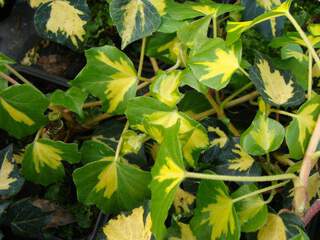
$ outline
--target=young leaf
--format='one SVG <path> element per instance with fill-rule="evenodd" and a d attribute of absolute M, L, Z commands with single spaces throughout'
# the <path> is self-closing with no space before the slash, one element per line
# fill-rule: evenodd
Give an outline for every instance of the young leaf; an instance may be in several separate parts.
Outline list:
<path fill-rule="evenodd" d="M 229 82 L 233 74 L 239 67 L 239 62 L 236 53 L 232 49 L 226 48 L 222 48 L 218 47 L 213 49 L 209 49 L 206 51 L 202 51 L 192 56 L 188 61 L 188 65 L 191 69 L 194 75 L 198 78 L 200 82 L 208 87 L 219 90 L 225 87 Z"/>
<path fill-rule="evenodd" d="M 80 160 L 80 154 L 77 148 L 77 144 L 67 144 L 59 141 L 55 141 L 47 139 L 41 139 L 37 140 L 28 146 L 24 155 L 22 162 L 22 171 L 26 179 L 39 184 L 46 186 L 50 184 L 58 181 L 62 179 L 65 173 L 63 164 L 62 163 L 63 159 L 71 164 L 76 163 Z"/>
<path fill-rule="evenodd" d="M 19 192 L 24 182 L 23 178 L 20 174 L 18 168 L 14 162 L 12 145 L 11 145 L 0 151 L 0 196 L 3 198 L 9 197 L 14 195 Z"/>
<path fill-rule="evenodd" d="M 255 65 L 250 68 L 250 78 L 255 85 L 258 91 L 265 101 L 272 105 L 277 106 L 296 106 L 302 103 L 304 99 L 304 91 L 302 87 L 297 84 L 292 74 L 288 72 L 281 71 L 274 68 L 270 62 L 264 57 L 260 54 L 258 54 L 255 60 Z"/>
<path fill-rule="evenodd" d="M 144 142 L 146 141 L 147 137 L 145 134 L 139 134 L 134 131 L 130 130 L 129 130 L 125 132 L 122 137 L 123 137 L 123 142 L 121 150 L 121 154 L 124 155 L 131 153 L 133 153 L 137 154 L 141 148 Z"/>
<path fill-rule="evenodd" d="M 130 164 L 125 160 L 119 160 L 115 161 L 114 157 L 106 156 L 98 160 L 91 162 L 80 168 L 76 169 L 73 173 L 73 177 L 77 190 L 78 200 L 87 205 L 91 205 L 95 204 L 99 208 L 106 213 L 117 213 L 123 210 L 130 210 L 140 205 L 149 194 L 147 186 L 150 180 L 150 173 L 142 170 L 136 166 Z"/>
<path fill-rule="evenodd" d="M 83 104 L 87 97 L 87 94 L 80 89 L 76 87 L 72 87 L 66 91 L 65 92 L 59 89 L 54 92 L 51 96 L 50 103 L 52 105 L 60 106 L 64 107 L 69 110 L 76 113 L 81 117 L 83 117 L 83 112 L 82 110 Z"/>
<path fill-rule="evenodd" d="M 137 75 L 132 62 L 123 52 L 112 46 L 104 46 L 102 47 L 92 48 L 86 51 L 87 64 L 84 68 L 72 82 L 72 85 L 86 90 L 93 95 L 99 98 L 103 101 L 108 113 L 114 113 L 121 114 L 125 109 L 127 101 L 135 96 L 137 85 Z"/>
<path fill-rule="evenodd" d="M 292 44 L 287 44 L 287 45 L 281 48 L 281 58 L 284 59 L 294 58 L 301 62 L 307 58 L 304 54 L 303 51 L 303 49 L 298 44 L 290 43 Z"/>
<path fill-rule="evenodd" d="M 165 0 L 154 1 L 140 0 L 112 0 L 110 7 L 110 14 L 113 20 L 122 39 L 121 49 L 123 49 L 129 44 L 137 40 L 150 35 L 158 29 L 160 25 L 161 21 L 160 14 L 164 13 Z"/>
<path fill-rule="evenodd" d="M 176 213 L 180 214 L 187 213 L 185 214 L 190 213 L 190 206 L 194 203 L 195 199 L 196 199 L 194 195 L 180 188 L 178 188 L 176 192 L 175 198 L 173 203 Z"/>
<path fill-rule="evenodd" d="M 42 93 L 32 86 L 23 84 L 24 85 L 15 85 L 7 88 L 0 92 L 0 128 L 4 129 L 11 135 L 17 138 L 21 138 L 34 133 L 41 126 L 46 123 L 46 119 L 43 113 L 47 108 L 48 104 L 48 100 Z"/>
<path fill-rule="evenodd" d="M 165 131 L 164 139 L 158 152 L 156 161 L 151 171 L 152 176 L 152 180 L 150 184 L 151 193 L 151 209 L 152 231 L 158 240 L 165 239 L 166 233 L 166 229 L 164 224 L 167 217 L 168 211 L 174 200 L 177 191 L 180 184 L 184 180 L 185 171 L 181 149 L 180 143 L 178 137 L 179 123 L 169 128 Z"/>
<path fill-rule="evenodd" d="M 158 99 L 161 102 L 169 106 L 169 107 L 173 107 L 178 103 L 181 98 L 181 95 L 178 88 L 180 84 L 181 78 L 181 71 L 172 71 L 168 73 L 167 72 L 163 72 L 161 71 L 152 82 L 151 86 L 150 87 L 150 91 L 151 95 Z"/>
<path fill-rule="evenodd" d="M 278 149 L 282 143 L 284 139 L 285 133 L 284 127 L 278 122 L 272 119 L 267 117 L 262 113 L 258 112 L 255 118 L 248 129 L 242 134 L 240 139 L 240 143 L 244 150 L 250 154 L 257 156 L 263 155 Z"/>
<path fill-rule="evenodd" d="M 291 157 L 295 159 L 299 159 L 303 156 L 315 125 L 317 118 L 320 113 L 320 95 L 314 95 L 311 99 L 305 102 L 299 109 L 290 123 L 286 129 L 286 142 L 288 146 Z"/>
<path fill-rule="evenodd" d="M 108 240 L 150 240 L 152 235 L 151 230 L 151 220 L 150 213 L 146 212 L 142 206 L 132 210 L 132 212 L 128 215 L 123 214 L 119 215 L 114 219 L 109 220 L 107 224 L 103 227 L 103 231 L 106 236 Z"/>
<path fill-rule="evenodd" d="M 232 199 L 229 195 L 229 191 L 225 184 L 221 181 L 214 181 L 202 180 L 199 187 L 197 195 L 197 206 L 195 210 L 195 214 L 191 221 L 191 227 L 198 240 L 199 239 L 207 239 L 216 240 L 220 239 L 231 240 L 240 240 L 240 225 L 238 217 L 236 213 Z"/>
<path fill-rule="evenodd" d="M 268 240 L 273 239 L 282 240 L 286 240 L 286 234 L 285 230 L 286 228 L 282 220 L 278 215 L 270 213 L 268 215 L 267 221 L 263 227 L 259 230 L 257 238 L 259 240 Z"/>
<path fill-rule="evenodd" d="M 78 48 L 83 41 L 86 32 L 85 30 L 85 26 L 90 17 L 90 11 L 86 2 L 86 0 L 72 0 L 68 1 L 60 0 L 55 0 L 53 1 L 48 1 L 42 4 L 37 9 L 34 17 L 34 21 L 36 29 L 40 35 L 51 40 L 70 47 L 73 48 Z"/>
<path fill-rule="evenodd" d="M 268 211 L 266 204 L 263 199 L 260 195 L 256 195 L 251 197 L 246 198 L 235 203 L 235 208 L 240 220 L 241 228 L 241 232 L 254 232 L 261 228 L 265 223 L 267 219 Z M 238 188 L 236 192 L 232 193 L 232 198 L 237 198 L 250 193 L 259 189 L 253 184 L 246 184 Z"/>
<path fill-rule="evenodd" d="M 250 21 L 238 22 L 228 22 L 227 29 L 228 34 L 227 37 L 227 43 L 230 44 L 234 43 L 236 41 L 240 38 L 242 33 L 252 27 L 267 20 L 274 19 L 272 18 L 283 16 L 288 13 L 291 5 L 292 0 L 288 0 L 283 3 L 277 7 L 257 17 Z"/>

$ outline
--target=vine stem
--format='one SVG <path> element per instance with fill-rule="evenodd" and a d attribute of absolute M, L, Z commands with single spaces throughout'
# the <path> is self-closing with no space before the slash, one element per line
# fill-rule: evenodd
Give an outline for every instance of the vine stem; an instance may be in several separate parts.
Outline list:
<path fill-rule="evenodd" d="M 244 195 L 239 197 L 232 200 L 233 203 L 235 203 L 244 199 L 247 198 L 257 195 L 262 193 L 267 192 L 272 190 L 283 186 L 290 182 L 291 181 L 285 181 L 274 185 L 272 185 L 268 187 L 263 188 L 250 193 Z"/>
<path fill-rule="evenodd" d="M 86 128 L 87 128 L 99 122 L 109 118 L 113 116 L 108 113 L 103 113 L 89 120 L 85 123 L 82 125 Z"/>
<path fill-rule="evenodd" d="M 226 117 L 226 116 L 223 110 L 216 102 L 213 98 L 210 93 L 210 91 L 207 92 L 206 96 L 209 102 L 215 111 L 217 113 L 218 117 L 222 119 Z M 234 127 L 234 125 L 230 122 L 226 124 L 231 133 L 235 136 L 240 136 L 240 135 L 239 131 Z"/>
<path fill-rule="evenodd" d="M 308 38 L 305 33 L 297 22 L 294 18 L 290 13 L 291 12 L 286 12 L 286 14 L 285 14 L 288 19 L 292 24 L 295 28 L 305 43 L 310 53 L 314 59 L 319 68 L 320 68 L 320 59 L 315 50 L 312 44 Z"/>
<path fill-rule="evenodd" d="M 142 73 L 143 66 L 145 53 L 146 43 L 146 38 L 143 38 L 142 41 L 140 56 L 139 62 L 138 73 L 138 78 L 140 78 Z"/>
<path fill-rule="evenodd" d="M 307 189 L 308 185 L 308 181 L 310 173 L 315 163 L 313 156 L 313 155 L 316 151 L 318 145 L 320 141 L 320 115 L 319 115 L 314 129 L 311 137 L 304 157 L 302 161 L 302 165 L 300 170 L 298 188 L 296 192 L 295 193 L 294 200 L 296 211 L 298 211 L 298 213 L 303 213 L 305 209 L 307 203 L 308 197 Z"/>
<path fill-rule="evenodd" d="M 252 84 L 254 83 L 250 82 L 248 83 L 236 91 L 225 99 L 222 103 L 222 107 L 223 107 L 229 102 L 243 92 L 252 86 L 254 85 Z"/>
<path fill-rule="evenodd" d="M 6 74 L 0 71 L 0 77 L 7 81 L 8 82 L 14 85 L 19 85 L 19 83 L 15 80 Z"/>
<path fill-rule="evenodd" d="M 19 79 L 23 82 L 27 84 L 28 84 L 32 85 L 30 81 L 29 81 L 24 77 L 17 71 L 12 67 L 10 65 L 6 64 L 4 66 L 13 74 Z"/>
<path fill-rule="evenodd" d="M 312 96 L 312 90 L 313 80 L 312 71 L 313 59 L 311 54 L 309 51 L 309 58 L 308 73 L 308 90 L 307 94 L 308 100 L 310 100 Z"/>
<path fill-rule="evenodd" d="M 297 115 L 292 113 L 281 110 L 275 109 L 270 109 L 270 112 L 277 113 L 283 115 L 288 116 L 292 118 L 296 118 L 297 116 Z"/>
<path fill-rule="evenodd" d="M 124 128 L 122 132 L 119 140 L 118 143 L 115 154 L 115 158 L 114 161 L 117 161 L 119 157 L 121 149 L 123 142 L 123 134 L 128 130 L 129 126 L 129 122 L 127 121 Z"/>
<path fill-rule="evenodd" d="M 186 178 L 202 179 L 209 180 L 234 181 L 232 182 L 266 182 L 270 181 L 287 180 L 294 179 L 298 177 L 294 174 L 289 173 L 285 174 L 266 176 L 241 176 L 223 175 L 219 175 L 200 173 L 190 172 L 186 172 L 185 175 Z"/>

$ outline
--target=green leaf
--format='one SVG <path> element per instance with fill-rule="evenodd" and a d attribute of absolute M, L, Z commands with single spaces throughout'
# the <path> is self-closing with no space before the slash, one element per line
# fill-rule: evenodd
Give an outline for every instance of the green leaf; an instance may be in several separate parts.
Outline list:
<path fill-rule="evenodd" d="M 181 84 L 182 86 L 186 85 L 189 86 L 194 89 L 203 94 L 207 94 L 208 91 L 208 87 L 202 84 L 195 76 L 192 72 L 190 68 L 185 68 L 182 72 L 181 80 Z"/>
<path fill-rule="evenodd" d="M 202 18 L 201 18 L 190 23 L 189 22 L 184 24 L 177 32 L 178 39 L 183 43 L 189 48 L 193 48 L 198 46 L 202 44 L 206 41 L 207 38 L 208 28 L 211 21 L 211 16 L 207 16 Z"/>
<path fill-rule="evenodd" d="M 303 50 L 298 44 L 294 44 L 290 43 L 292 44 L 287 44 L 287 45 L 281 48 L 281 57 L 282 59 L 295 58 L 300 62 L 308 58 L 304 55 Z"/>
<path fill-rule="evenodd" d="M 59 89 L 54 92 L 51 96 L 50 103 L 51 105 L 60 106 L 64 107 L 69 110 L 76 113 L 81 117 L 83 117 L 83 113 L 82 109 L 84 102 L 87 98 L 87 94 L 80 89 L 76 87 L 72 87 L 66 91 L 63 91 Z"/>
<path fill-rule="evenodd" d="M 191 229 L 189 224 L 187 224 L 180 222 L 176 222 L 174 226 L 169 229 L 169 231 L 175 231 L 175 232 L 171 234 L 169 233 L 170 235 L 168 239 L 169 240 L 197 240 L 197 239 L 194 235 Z"/>
<path fill-rule="evenodd" d="M 141 148 L 144 142 L 146 141 L 147 137 L 145 134 L 139 134 L 134 131 L 130 130 L 128 130 L 122 135 L 123 139 L 123 142 L 121 150 L 121 154 L 124 155 L 131 153 L 137 154 Z"/>
<path fill-rule="evenodd" d="M 15 60 L 14 60 L 11 58 L 0 52 L 0 65 L 11 64 L 15 64 Z"/>
<path fill-rule="evenodd" d="M 15 163 L 13 157 L 13 149 L 12 145 L 11 145 L 0 151 L 0 195 L 2 198 L 6 198 L 14 195 L 19 192 L 23 185 L 24 181 L 23 177 L 20 174 L 18 168 Z"/>
<path fill-rule="evenodd" d="M 289 149 L 290 155 L 293 159 L 298 159 L 302 158 L 305 152 L 316 122 L 317 118 L 320 113 L 320 95 L 314 95 L 311 99 L 305 102 L 299 109 L 290 123 L 286 129 L 286 141 Z"/>
<path fill-rule="evenodd" d="M 305 94 L 303 88 L 297 84 L 292 74 L 288 72 L 282 71 L 275 69 L 267 58 L 257 53 L 254 66 L 250 68 L 250 78 L 256 87 L 258 91 L 265 101 L 270 104 L 276 106 L 296 106 L 302 103 L 304 99 Z"/>
<path fill-rule="evenodd" d="M 87 205 L 95 205 L 106 213 L 117 213 L 123 210 L 130 210 L 142 204 L 143 200 L 148 197 L 149 191 L 147 187 L 150 180 L 150 173 L 142 170 L 136 166 L 129 164 L 126 160 L 122 159 L 115 161 L 114 157 L 106 156 L 100 160 L 91 162 L 80 168 L 76 169 L 73 173 L 73 177 L 77 190 L 78 200 Z"/>
<path fill-rule="evenodd" d="M 240 38 L 242 33 L 247 30 L 254 26 L 267 20 L 274 19 L 272 18 L 283 16 L 289 12 L 290 7 L 292 0 L 287 0 L 279 6 L 257 17 L 250 21 L 238 22 L 233 22 L 229 21 L 227 27 L 227 33 L 228 31 L 227 39 L 227 43 L 230 44 L 234 43 L 236 41 Z"/>
<path fill-rule="evenodd" d="M 56 182 L 60 180 L 65 176 L 64 167 L 62 163 L 62 159 L 70 163 L 70 164 L 77 163 L 81 157 L 78 151 L 77 144 L 67 144 L 60 141 L 55 141 L 47 139 L 39 139 L 34 142 L 28 146 L 24 155 L 22 162 L 22 171 L 26 179 L 39 184 L 46 186 L 52 183 Z"/>
<path fill-rule="evenodd" d="M 114 150 L 101 139 L 97 138 L 99 137 L 95 137 L 91 140 L 88 140 L 83 143 L 81 149 L 81 155 L 82 161 L 84 164 L 96 161 L 103 160 L 113 160 L 114 156 Z"/>
<path fill-rule="evenodd" d="M 238 60 L 237 56 L 233 49 L 227 48 L 216 47 L 216 48 L 207 49 L 206 51 L 202 51 L 192 56 L 188 61 L 188 65 L 191 69 L 193 73 L 199 81 L 201 83 L 208 87 L 219 90 L 225 87 L 229 82 L 234 72 L 239 68 L 240 64 Z"/>
<path fill-rule="evenodd" d="M 176 70 L 168 73 L 163 71 L 162 71 L 156 75 L 156 77 L 152 82 L 150 89 L 151 96 L 155 97 L 156 98 L 161 102 L 169 106 L 169 107 L 173 107 L 178 103 L 181 98 L 181 95 L 178 88 L 180 84 L 181 78 L 181 71 Z"/>
<path fill-rule="evenodd" d="M 121 49 L 123 49 L 129 44 L 141 38 L 149 36 L 159 28 L 161 21 L 160 13 L 161 15 L 164 10 L 165 2 L 164 0 L 154 1 L 151 2 L 147 0 L 112 0 L 110 7 L 110 14 L 113 20 L 122 39 Z"/>
<path fill-rule="evenodd" d="M 285 230 L 286 228 L 282 220 L 278 215 L 270 213 L 268 215 L 267 221 L 263 227 L 259 230 L 257 238 L 259 240 L 268 240 L 273 239 L 282 240 L 286 240 L 286 234 Z"/>
<path fill-rule="evenodd" d="M 304 233 L 305 229 L 305 227 L 301 217 L 300 217 L 292 212 L 283 212 L 279 214 L 285 225 L 286 236 L 287 238 L 285 239 L 287 239 L 294 240 L 292 239 L 301 240 L 309 240 L 308 236 Z"/>
<path fill-rule="evenodd" d="M 314 36 L 320 36 L 320 24 L 318 23 L 316 24 L 312 24 L 308 25 L 308 29 L 310 33 Z"/>
<path fill-rule="evenodd" d="M 114 219 L 109 220 L 107 224 L 103 227 L 103 231 L 106 236 L 108 240 L 150 240 L 152 235 L 151 230 L 151 218 L 149 213 L 141 206 L 132 210 L 131 214 L 125 215 L 123 214 L 119 215 Z"/>
<path fill-rule="evenodd" d="M 53 1 L 49 1 L 45 3 L 40 5 L 37 9 L 34 18 L 35 25 L 36 29 L 42 37 L 47 38 L 51 40 L 61 44 L 66 45 L 72 48 L 78 48 L 83 41 L 86 33 L 85 28 L 86 23 L 90 18 L 90 11 L 86 2 L 86 0 L 72 0 L 68 1 L 60 0 Z"/>
<path fill-rule="evenodd" d="M 45 124 L 46 120 L 45 116 L 43 114 L 47 108 L 48 104 L 48 100 L 42 93 L 32 86 L 23 84 L 24 85 L 15 85 L 7 88 L 0 92 L 0 128 L 4 129 L 11 135 L 17 138 L 21 138 L 34 133 L 43 125 Z"/>
<path fill-rule="evenodd" d="M 146 133 L 159 143 L 163 142 L 164 136 L 164 131 L 174 125 L 180 120 L 179 137 L 181 141 L 183 154 L 186 161 L 190 166 L 194 167 L 196 163 L 201 151 L 207 147 L 208 141 L 207 133 L 201 124 L 182 113 L 163 104 L 155 99 L 148 97 L 137 97 L 129 102 L 126 112 L 127 117 L 130 123 L 130 126 Z"/>
<path fill-rule="evenodd" d="M 236 202 L 235 207 L 237 213 L 239 217 L 242 232 L 254 232 L 260 229 L 265 223 L 267 219 L 268 211 L 267 206 L 263 199 L 261 195 L 256 195 Z M 237 198 L 255 191 L 259 189 L 253 184 L 246 184 L 238 188 L 236 192 L 232 193 L 232 198 Z"/>
<path fill-rule="evenodd" d="M 180 142 L 178 138 L 179 122 L 165 131 L 164 139 L 157 154 L 157 158 L 151 172 L 152 176 L 152 180 L 150 184 L 151 194 L 151 208 L 152 230 L 156 238 L 160 240 L 165 239 L 166 235 L 166 229 L 164 224 L 168 214 L 168 212 L 174 200 L 178 188 L 180 184 L 184 179 L 185 175 L 185 171 Z"/>
<path fill-rule="evenodd" d="M 199 239 L 223 240 L 240 240 L 240 226 L 239 219 L 236 213 L 232 199 L 229 195 L 229 191 L 225 184 L 221 181 L 214 181 L 202 180 L 199 187 L 197 195 L 197 204 L 194 216 L 191 221 L 191 227 L 198 240 Z"/>
<path fill-rule="evenodd" d="M 122 114 L 125 109 L 127 101 L 135 96 L 136 92 L 138 78 L 132 62 L 122 51 L 112 46 L 104 46 L 102 47 L 92 48 L 86 51 L 87 64 L 84 68 L 72 82 L 72 85 L 86 90 L 93 95 L 101 99 L 108 113 Z"/>
<path fill-rule="evenodd" d="M 280 147 L 284 139 L 285 133 L 284 127 L 278 122 L 266 116 L 262 113 L 258 112 L 255 118 L 248 129 L 242 134 L 241 133 L 240 143 L 244 150 L 250 154 L 257 156 L 260 156 L 276 150 Z"/>
<path fill-rule="evenodd" d="M 199 114 L 208 110 L 212 109 L 211 105 L 203 94 L 193 90 L 186 92 L 181 100 L 178 105 L 179 110 L 184 113 L 193 118 L 198 114 Z"/>
<path fill-rule="evenodd" d="M 299 44 L 301 46 L 307 47 L 306 43 L 304 41 L 301 37 L 297 32 L 287 32 L 286 35 L 279 37 L 273 39 L 269 45 L 270 47 L 275 48 L 283 47 L 284 46 L 291 43 Z M 315 48 L 319 48 L 320 46 L 320 36 L 316 36 L 308 35 L 307 36 L 309 40 Z"/>

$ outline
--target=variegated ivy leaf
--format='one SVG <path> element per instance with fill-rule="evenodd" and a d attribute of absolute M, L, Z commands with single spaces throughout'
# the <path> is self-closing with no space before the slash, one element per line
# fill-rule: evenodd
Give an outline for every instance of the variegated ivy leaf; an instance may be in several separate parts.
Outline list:
<path fill-rule="evenodd" d="M 134 153 L 137 154 L 141 148 L 143 144 L 147 139 L 147 137 L 145 134 L 141 134 L 134 132 L 136 131 L 128 130 L 122 136 L 123 138 L 123 142 L 121 150 L 121 154 L 125 155 L 130 153 Z"/>
<path fill-rule="evenodd" d="M 82 109 L 84 102 L 85 101 L 87 97 L 87 93 L 84 92 L 80 89 L 76 87 L 72 87 L 66 91 L 58 90 L 57 90 L 51 95 L 50 104 L 56 106 L 60 106 L 64 107 L 69 110 L 76 113 L 81 117 L 83 117 L 83 113 Z"/>
<path fill-rule="evenodd" d="M 35 25 L 36 29 L 40 35 L 51 40 L 70 47 L 73 48 L 78 48 L 81 44 L 83 42 L 86 31 L 85 30 L 85 26 L 90 17 L 90 11 L 86 2 L 86 0 L 71 0 L 67 1 L 63 0 L 51 0 L 44 3 L 39 6 L 36 11 L 34 18 Z"/>
<path fill-rule="evenodd" d="M 172 229 L 175 232 L 171 234 L 169 232 L 169 237 L 168 240 L 197 240 L 197 239 L 194 235 L 191 229 L 189 224 L 187 224 L 180 222 L 176 222 L 174 226 L 169 229 L 169 231 Z M 177 229 L 179 230 L 176 230 Z"/>
<path fill-rule="evenodd" d="M 13 157 L 13 152 L 12 145 L 11 145 L 0 151 L 0 196 L 3 198 L 9 197 L 14 195 L 19 192 L 24 182 L 23 178 L 20 174 L 18 168 L 15 163 Z"/>
<path fill-rule="evenodd" d="M 28 0 L 29 4 L 32 8 L 36 8 L 40 6 L 40 5 L 50 1 L 52 0 Z"/>
<path fill-rule="evenodd" d="M 282 220 L 285 226 L 286 238 L 286 239 L 295 240 L 309 240 L 309 237 L 304 233 L 305 229 L 305 226 L 302 220 L 299 216 L 292 212 L 288 212 L 282 211 L 284 212 L 279 213 L 279 216 Z"/>
<path fill-rule="evenodd" d="M 195 199 L 196 199 L 194 195 L 180 188 L 178 188 L 176 192 L 176 193 L 173 204 L 175 209 L 176 213 L 180 214 L 184 214 L 190 213 L 190 206 L 194 203 Z"/>
<path fill-rule="evenodd" d="M 150 87 L 150 92 L 152 96 L 156 98 L 161 102 L 169 106 L 169 107 L 173 107 L 180 101 L 181 97 L 181 95 L 178 88 L 180 84 L 182 71 L 177 70 L 176 71 L 166 72 L 161 71 L 152 82 L 151 86 Z"/>
<path fill-rule="evenodd" d="M 122 39 L 121 49 L 123 49 L 129 44 L 135 41 L 144 37 L 149 36 L 159 28 L 161 22 L 161 18 L 160 14 L 163 15 L 165 8 L 165 0 L 150 1 L 148 0 L 112 0 L 110 7 L 110 14 L 113 20 Z"/>
<path fill-rule="evenodd" d="M 294 32 L 287 32 L 286 35 L 279 37 L 273 39 L 269 45 L 269 46 L 273 48 L 277 48 L 285 46 L 288 44 L 293 44 L 291 43 L 298 44 L 301 46 L 307 47 L 306 43 L 304 41 L 299 34 L 300 33 Z M 320 36 L 307 35 L 307 36 L 309 40 L 315 48 L 319 48 L 320 46 Z"/>
<path fill-rule="evenodd" d="M 257 56 L 255 60 L 255 65 L 250 68 L 250 78 L 256 87 L 258 91 L 265 101 L 270 104 L 276 106 L 296 106 L 302 103 L 305 94 L 303 88 L 299 85 L 297 83 L 294 77 L 290 72 L 282 71 L 275 69 L 267 58 L 257 53 Z"/>
<path fill-rule="evenodd" d="M 93 95 L 101 99 L 108 113 L 114 113 L 119 114 L 123 113 L 127 103 L 127 101 L 135 96 L 136 92 L 138 78 L 133 64 L 129 58 L 121 51 L 115 47 L 111 46 L 104 46 L 102 47 L 92 48 L 86 51 L 87 64 L 84 68 L 72 82 L 72 86 L 77 86 L 88 91 Z"/>
<path fill-rule="evenodd" d="M 240 220 L 241 228 L 241 232 L 255 232 L 263 226 L 267 220 L 268 211 L 267 206 L 263 199 L 261 195 L 254 195 L 256 196 L 249 197 L 236 202 L 235 203 L 235 208 Z M 232 194 L 232 198 L 235 199 L 242 196 L 258 190 L 255 184 L 247 184 L 240 187 Z"/>
<path fill-rule="evenodd" d="M 21 138 L 34 133 L 43 125 L 45 124 L 46 120 L 45 116 L 43 114 L 47 108 L 48 104 L 47 98 L 39 91 L 35 88 L 29 85 L 24 84 L 22 85 L 16 85 L 9 87 L 5 89 L 0 92 L 0 128 L 4 129 L 11 135 L 17 138 Z"/>
<path fill-rule="evenodd" d="M 290 43 L 292 44 L 287 44 L 287 45 L 281 48 L 281 58 L 284 59 L 294 58 L 301 62 L 305 60 L 307 60 L 307 56 L 303 53 L 303 49 L 299 46 L 301 45 Z"/>
<path fill-rule="evenodd" d="M 269 11 L 262 14 L 250 21 L 236 22 L 228 22 L 227 29 L 228 34 L 227 35 L 227 44 L 231 44 L 238 40 L 243 32 L 258 24 L 271 19 L 278 17 L 285 16 L 289 11 L 291 4 L 292 0 L 288 0 L 283 3 L 275 8 Z"/>
<path fill-rule="evenodd" d="M 164 131 L 174 125 L 180 120 L 179 134 L 179 138 L 181 141 L 183 154 L 184 158 L 188 164 L 193 167 L 195 166 L 198 158 L 201 151 L 207 147 L 208 143 L 208 137 L 205 130 L 201 124 L 182 113 L 150 97 L 138 97 L 129 101 L 129 103 L 126 112 L 127 117 L 132 127 L 146 133 L 155 140 L 160 143 L 164 140 Z"/>
<path fill-rule="evenodd" d="M 243 5 L 245 6 L 245 10 L 243 16 L 243 20 L 251 20 L 256 17 L 264 13 L 273 9 L 282 4 L 283 0 L 242 0 Z M 272 37 L 276 36 L 281 35 L 282 31 L 284 27 L 284 19 L 285 18 L 282 17 L 278 18 L 273 18 L 268 21 L 265 21 L 261 23 L 256 26 L 258 29 L 263 35 L 265 37 L 269 39 Z"/>
<path fill-rule="evenodd" d="M 39 139 L 30 144 L 27 148 L 22 161 L 22 171 L 26 179 L 39 184 L 46 186 L 50 184 L 59 181 L 65 176 L 64 167 L 61 161 L 65 160 L 71 164 L 79 162 L 81 157 L 78 149 L 77 144 L 67 144 L 63 142 L 59 141 L 55 141 L 48 139 Z"/>
<path fill-rule="evenodd" d="M 152 224 L 150 215 L 141 205 L 140 207 L 133 209 L 132 212 L 127 215 L 123 214 L 118 215 L 115 219 L 109 220 L 107 224 L 103 227 L 103 231 L 108 240 L 150 240 L 152 235 L 151 230 L 151 226 Z"/>
<path fill-rule="evenodd" d="M 218 240 L 222 239 L 229 240 L 240 240 L 240 222 L 235 210 L 233 200 L 229 195 L 229 191 L 226 185 L 221 181 L 214 181 L 202 180 L 199 187 L 197 195 L 197 204 L 194 216 L 191 221 L 191 227 L 197 239 L 203 239 Z"/>
<path fill-rule="evenodd" d="M 114 150 L 101 139 L 98 137 L 93 137 L 92 140 L 88 140 L 83 143 L 81 147 L 81 156 L 82 160 L 81 160 L 84 164 L 100 160 L 113 160 L 114 156 Z"/>
<path fill-rule="evenodd" d="M 298 159 L 302 158 L 305 152 L 316 122 L 317 118 L 320 113 L 320 95 L 314 95 L 313 97 L 302 105 L 294 116 L 292 120 L 286 129 L 286 142 L 288 146 L 291 158 Z"/>
<path fill-rule="evenodd" d="M 258 240 L 268 240 L 273 239 L 282 240 L 286 240 L 286 234 L 285 230 L 286 228 L 284 224 L 282 219 L 278 215 L 271 213 L 269 213 L 268 216 L 267 221 L 263 227 L 259 230 L 257 237 Z"/>
<path fill-rule="evenodd" d="M 143 200 L 148 197 L 149 193 L 148 186 L 150 179 L 150 173 L 142 170 L 136 166 L 130 164 L 124 159 L 119 159 L 115 160 L 114 153 L 111 155 L 112 150 L 107 144 L 95 141 L 96 142 L 90 141 L 84 150 L 83 148 L 81 152 L 86 154 L 82 157 L 88 156 L 92 159 L 86 159 L 85 161 L 89 163 L 82 167 L 77 169 L 73 172 L 73 177 L 77 190 L 78 200 L 87 205 L 95 205 L 106 213 L 117 213 L 123 210 L 129 210 L 142 204 Z M 94 156 L 89 156 L 94 147 L 97 151 L 99 148 L 99 153 L 94 154 Z M 91 145 L 92 147 L 91 151 L 88 149 Z"/>
<path fill-rule="evenodd" d="M 157 158 L 151 172 L 152 176 L 152 180 L 150 184 L 151 194 L 151 209 L 152 231 L 158 240 L 162 240 L 166 238 L 166 229 L 164 224 L 168 214 L 168 211 L 174 201 L 175 195 L 181 182 L 184 180 L 185 175 L 185 171 L 181 149 L 181 146 L 178 138 L 179 122 L 165 131 L 164 139 L 157 154 Z"/>
<path fill-rule="evenodd" d="M 186 68 L 182 71 L 181 82 L 182 86 L 186 85 L 189 86 L 199 92 L 203 94 L 207 94 L 208 92 L 208 87 L 201 83 L 195 76 L 192 72 L 190 68 Z"/>
<path fill-rule="evenodd" d="M 320 24 L 318 23 L 314 23 L 316 24 L 312 24 L 308 25 L 308 29 L 310 33 L 314 36 L 320 36 Z"/>
<path fill-rule="evenodd" d="M 240 65 L 238 57 L 234 50 L 230 48 L 222 47 L 218 47 L 214 48 L 208 49 L 206 51 L 202 51 L 197 53 L 191 57 L 188 61 L 188 65 L 191 69 L 194 75 L 198 78 L 199 82 L 206 86 L 214 89 L 219 90 L 225 87 L 229 82 L 234 72 L 238 69 Z"/>
<path fill-rule="evenodd" d="M 280 147 L 284 139 L 285 133 L 284 127 L 278 122 L 268 117 L 262 113 L 258 112 L 255 118 L 252 122 L 249 128 L 241 135 L 240 142 L 242 147 L 250 154 L 257 156 L 263 155 L 276 150 Z"/>
<path fill-rule="evenodd" d="M 9 64 L 14 64 L 15 62 L 13 59 L 0 52 L 0 65 Z"/>

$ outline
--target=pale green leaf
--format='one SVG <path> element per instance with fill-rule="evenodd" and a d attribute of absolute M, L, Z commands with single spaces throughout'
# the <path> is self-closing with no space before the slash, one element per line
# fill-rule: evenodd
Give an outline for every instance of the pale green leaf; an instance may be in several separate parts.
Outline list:
<path fill-rule="evenodd" d="M 282 220 L 278 215 L 270 213 L 268 215 L 267 221 L 263 227 L 259 230 L 257 238 L 259 240 L 268 240 L 273 239 L 282 240 L 286 240 L 286 234 L 285 230 L 286 228 Z"/>

